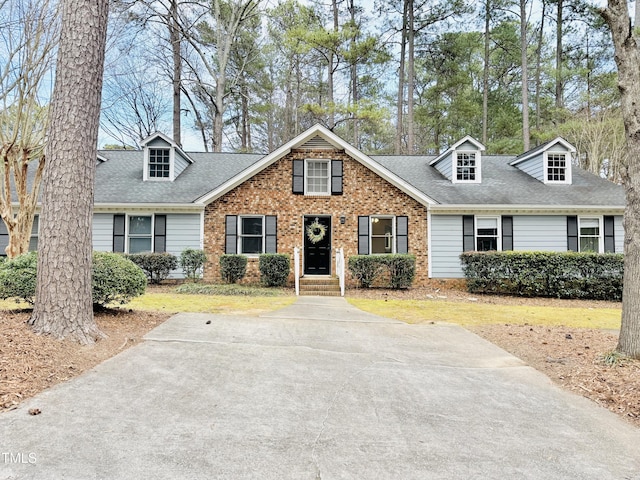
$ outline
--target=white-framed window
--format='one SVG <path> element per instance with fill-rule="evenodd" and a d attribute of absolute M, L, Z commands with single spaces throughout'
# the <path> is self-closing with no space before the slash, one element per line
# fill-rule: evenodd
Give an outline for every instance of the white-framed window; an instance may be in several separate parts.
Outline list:
<path fill-rule="evenodd" d="M 454 154 L 454 168 L 455 182 L 464 183 L 476 183 L 480 182 L 480 169 L 478 152 L 472 151 L 456 151 Z"/>
<path fill-rule="evenodd" d="M 395 252 L 395 224 L 394 217 L 390 216 L 371 216 L 370 219 L 370 254 L 390 254 Z"/>
<path fill-rule="evenodd" d="M 545 152 L 545 179 L 547 183 L 571 183 L 570 158 L 569 154 L 562 152 Z"/>
<path fill-rule="evenodd" d="M 331 195 L 331 160 L 325 160 L 305 159 L 305 195 Z"/>
<path fill-rule="evenodd" d="M 147 168 L 148 178 L 159 179 L 170 179 L 171 175 L 171 148 L 156 148 L 150 147 L 148 150 L 148 164 Z"/>
<path fill-rule="evenodd" d="M 500 217 L 489 217 L 477 216 L 475 220 L 476 251 L 496 251 L 501 250 L 501 240 L 500 242 L 501 232 Z"/>
<path fill-rule="evenodd" d="M 153 215 L 128 215 L 127 226 L 127 252 L 131 254 L 138 253 L 149 252 L 153 251 Z"/>
<path fill-rule="evenodd" d="M 240 216 L 238 224 L 238 253 L 248 255 L 256 255 L 264 253 L 264 230 L 264 216 Z"/>
<path fill-rule="evenodd" d="M 29 251 L 37 251 L 38 247 L 39 225 L 39 216 L 35 214 L 33 221 L 32 229 L 31 231 L 29 245 Z"/>
<path fill-rule="evenodd" d="M 603 252 L 602 229 L 602 217 L 578 217 L 578 224 L 579 239 L 578 243 L 580 252 L 590 252 L 601 253 Z"/>

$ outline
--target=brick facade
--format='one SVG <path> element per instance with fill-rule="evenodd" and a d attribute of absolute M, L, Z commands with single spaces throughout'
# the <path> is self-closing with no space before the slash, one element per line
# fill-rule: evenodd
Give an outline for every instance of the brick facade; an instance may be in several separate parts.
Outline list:
<path fill-rule="evenodd" d="M 220 282 L 219 256 L 225 253 L 225 215 L 277 215 L 277 252 L 291 254 L 292 272 L 289 280 L 293 283 L 293 248 L 304 246 L 303 229 L 304 216 L 331 216 L 332 274 L 335 263 L 335 249 L 344 247 L 345 259 L 358 253 L 358 215 L 384 215 L 407 216 L 409 252 L 416 256 L 416 275 L 414 286 L 428 284 L 427 208 L 422 205 L 363 165 L 339 150 L 307 150 L 297 149 L 277 161 L 223 196 L 206 206 L 204 217 L 204 248 L 209 260 L 205 267 L 204 279 L 210 282 Z M 343 195 L 307 196 L 292 193 L 292 167 L 294 159 L 330 159 L 343 161 Z M 259 275 L 257 259 L 249 258 L 246 281 L 257 282 Z M 345 217 L 345 224 L 340 224 L 340 217 Z"/>

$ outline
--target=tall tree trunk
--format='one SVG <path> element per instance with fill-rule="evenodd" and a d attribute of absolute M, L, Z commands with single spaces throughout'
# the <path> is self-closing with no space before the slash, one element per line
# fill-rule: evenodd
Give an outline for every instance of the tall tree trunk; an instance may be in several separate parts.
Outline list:
<path fill-rule="evenodd" d="M 356 112 L 359 101 L 358 94 L 358 82 L 357 61 L 352 60 L 350 67 L 351 99 L 354 113 L 354 117 L 352 121 L 353 135 L 353 143 L 356 148 L 361 148 L 359 140 L 358 116 Z M 349 5 L 350 19 L 352 24 L 353 32 L 350 42 L 352 51 L 355 51 L 357 39 L 358 31 L 356 27 L 356 9 L 354 0 L 349 0 Z"/>
<path fill-rule="evenodd" d="M 540 100 L 540 95 L 542 88 L 541 74 L 542 66 L 542 49 L 544 38 L 544 25 L 546 5 L 546 1 L 542 0 L 542 5 L 541 20 L 538 38 L 538 44 L 536 50 L 536 68 L 535 91 L 535 126 L 536 130 L 540 130 L 541 115 Z"/>
<path fill-rule="evenodd" d="M 52 102 L 43 187 L 38 263 L 38 271 L 35 308 L 29 322 L 37 333 L 50 334 L 58 338 L 71 338 L 84 343 L 91 343 L 101 336 L 93 316 L 91 269 L 92 265 L 92 232 L 93 200 L 99 117 L 108 13 L 108 0 L 62 0 L 62 28 L 59 46 L 54 90 Z"/>
<path fill-rule="evenodd" d="M 334 85 L 334 74 L 335 70 L 334 65 L 334 60 L 336 56 L 331 48 L 328 58 L 328 83 L 327 87 L 328 93 L 328 104 L 327 106 L 329 110 L 328 121 L 328 127 L 331 131 L 335 126 L 335 108 Z M 337 33 L 339 29 L 339 17 L 338 13 L 337 0 L 332 0 L 333 28 L 333 32 Z"/>
<path fill-rule="evenodd" d="M 397 155 L 403 153 L 402 145 L 403 133 L 403 125 L 404 121 L 403 117 L 404 107 L 405 68 L 406 50 L 409 0 L 403 0 L 403 16 L 401 34 L 401 39 L 400 60 L 398 78 L 397 112 L 396 117 L 396 134 L 394 152 Z"/>
<path fill-rule="evenodd" d="M 488 98 L 489 82 L 490 60 L 490 31 L 491 9 L 491 0 L 485 0 L 485 17 L 484 40 L 484 55 L 483 78 L 483 99 L 482 122 L 482 142 L 486 147 L 488 135 Z"/>
<path fill-rule="evenodd" d="M 178 12 L 178 0 L 171 0 L 170 9 L 169 29 L 173 60 L 173 76 L 172 80 L 173 94 L 173 140 L 181 147 L 181 81 L 182 61 L 181 46 Z"/>
<path fill-rule="evenodd" d="M 408 54 L 407 77 L 407 146 L 408 154 L 411 155 L 415 153 L 414 111 L 415 73 L 415 43 L 414 8 L 414 4 L 413 0 L 409 0 L 408 15 L 408 27 L 407 31 L 408 37 Z"/>
<path fill-rule="evenodd" d="M 520 27 L 521 57 L 522 79 L 522 127 L 524 151 L 528 151 L 530 147 L 529 106 L 528 95 L 528 82 L 527 37 L 526 33 L 527 29 L 526 0 L 520 0 L 520 14 L 521 18 Z"/>
<path fill-rule="evenodd" d="M 557 0 L 556 43 L 556 61 L 555 84 L 555 107 L 558 109 L 562 108 L 563 104 L 562 72 L 562 70 L 563 26 L 563 0 Z"/>
<path fill-rule="evenodd" d="M 608 7 L 601 14 L 610 27 L 615 49 L 615 58 L 618 70 L 618 85 L 621 97 L 621 108 L 625 127 L 627 154 L 621 168 L 621 177 L 624 185 L 627 203 L 624 218 L 624 275 L 621 328 L 617 349 L 624 354 L 640 359 L 640 297 L 637 293 L 640 289 L 640 110 L 636 107 L 640 94 L 640 53 L 631 28 L 627 0 L 608 0 Z"/>

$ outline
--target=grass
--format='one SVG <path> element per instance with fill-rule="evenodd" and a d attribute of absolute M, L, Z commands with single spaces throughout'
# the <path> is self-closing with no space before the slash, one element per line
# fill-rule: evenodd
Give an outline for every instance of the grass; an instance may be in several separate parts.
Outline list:
<path fill-rule="evenodd" d="M 408 323 L 415 324 L 437 321 L 456 323 L 465 326 L 488 324 L 520 324 L 562 326 L 581 328 L 620 329 L 621 310 L 606 308 L 566 308 L 547 306 L 505 305 L 453 302 L 430 300 L 374 300 L 350 298 L 349 303 L 367 312 L 390 318 L 394 318 Z"/>

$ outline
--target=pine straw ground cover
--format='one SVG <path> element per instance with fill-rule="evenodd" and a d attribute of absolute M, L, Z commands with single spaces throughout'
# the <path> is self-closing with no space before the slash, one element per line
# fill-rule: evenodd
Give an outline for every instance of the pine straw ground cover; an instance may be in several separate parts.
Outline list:
<path fill-rule="evenodd" d="M 617 413 L 640 427 L 640 362 L 621 359 L 610 354 L 616 345 L 620 316 L 620 303 L 469 295 L 464 291 L 435 286 L 430 288 L 400 291 L 380 290 L 349 290 L 347 294 L 351 303 L 373 313 L 401 319 L 411 323 L 426 323 L 446 320 L 460 324 L 520 358 L 528 364 L 544 373 L 561 386 L 586 397 Z M 25 311 L 8 310 L 6 304 L 0 305 L 0 411 L 11 409 L 23 400 L 55 384 L 72 378 L 140 341 L 145 334 L 177 311 L 200 311 L 253 314 L 285 306 L 294 300 L 290 291 L 274 298 L 173 295 L 173 287 L 153 288 L 130 309 L 114 309 L 96 315 L 98 325 L 108 336 L 93 346 L 85 347 L 33 334 L 25 324 L 30 314 Z"/>

